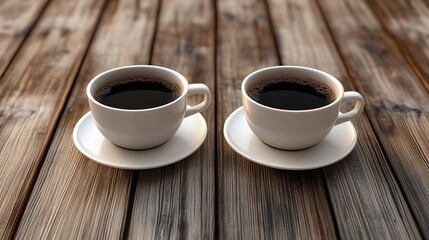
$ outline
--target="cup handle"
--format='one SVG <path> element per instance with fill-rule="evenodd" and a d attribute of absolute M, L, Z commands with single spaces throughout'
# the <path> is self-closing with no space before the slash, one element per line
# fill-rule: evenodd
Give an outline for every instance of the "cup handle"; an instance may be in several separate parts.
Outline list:
<path fill-rule="evenodd" d="M 195 83 L 197 84 L 190 84 L 188 87 L 188 92 L 187 96 L 189 96 L 197 94 L 203 94 L 204 96 L 204 100 L 200 103 L 196 105 L 192 106 L 187 106 L 185 114 L 185 117 L 187 117 L 200 112 L 206 109 L 209 105 L 211 101 L 211 94 L 209 89 L 206 85 L 199 83 Z"/>
<path fill-rule="evenodd" d="M 355 107 L 350 111 L 339 115 L 335 123 L 335 125 L 337 125 L 353 119 L 357 116 L 363 111 L 364 105 L 364 100 L 362 96 L 358 92 L 352 91 L 347 91 L 349 92 L 344 92 L 343 99 L 342 97 L 342 102 L 352 101 L 356 101 Z"/>

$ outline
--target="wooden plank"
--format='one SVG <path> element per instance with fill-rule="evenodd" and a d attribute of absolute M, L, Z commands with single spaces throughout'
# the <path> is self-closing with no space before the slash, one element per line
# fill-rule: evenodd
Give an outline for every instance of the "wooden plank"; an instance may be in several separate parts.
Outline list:
<path fill-rule="evenodd" d="M 429 92 L 429 18 L 429 2 L 420 0 L 406 1 L 408 0 L 393 0 L 386 4 L 382 4 L 378 1 L 367 1 L 380 21 L 388 32 L 395 40 L 404 54 L 406 54 L 407 59 L 426 88 Z"/>
<path fill-rule="evenodd" d="M 324 169 L 324 173 L 336 221 L 341 238 L 346 239 L 360 239 L 364 238 L 376 239 L 381 237 L 386 238 L 415 239 L 420 238 L 416 224 L 392 172 L 369 122 L 365 114 L 354 121 L 358 134 L 358 143 L 354 151 L 343 161 L 332 166 Z M 354 90 L 334 46 L 315 2 L 310 0 L 268 0 L 269 6 L 283 64 L 294 65 L 302 65 L 317 68 L 333 75 L 340 79 L 345 87 L 346 91 Z"/>
<path fill-rule="evenodd" d="M 109 1 L 104 11 L 101 21 L 66 106 L 38 179 L 16 235 L 18 239 L 34 238 L 39 239 L 117 239 L 122 237 L 126 228 L 126 214 L 128 210 L 129 199 L 132 188 L 132 179 L 133 172 L 105 167 L 93 162 L 81 154 L 74 145 L 72 139 L 72 134 L 74 126 L 81 116 L 89 110 L 88 104 L 85 93 L 86 86 L 90 79 L 97 74 L 108 69 L 124 65 L 139 64 L 144 64 L 149 62 L 152 39 L 155 30 L 158 2 L 149 0 L 137 2 L 131 0 Z M 79 19 L 82 24 L 88 24 L 92 21 Z"/>
<path fill-rule="evenodd" d="M 218 4 L 217 73 L 217 123 L 218 167 L 218 214 L 219 238 L 229 239 L 335 239 L 336 235 L 327 195 L 323 182 L 323 176 L 319 170 L 294 172 L 272 169 L 252 163 L 237 154 L 231 149 L 223 138 L 222 127 L 228 115 L 241 105 L 241 98 L 240 85 L 245 76 L 253 71 L 266 66 L 278 65 L 279 61 L 269 24 L 265 3 L 257 0 L 236 1 L 220 0 Z"/>
<path fill-rule="evenodd" d="M 215 168 L 215 111 L 214 94 L 213 101 L 210 107 L 202 113 L 208 123 L 208 136 L 203 145 L 191 156 L 173 165 L 159 169 L 140 171 L 138 178 L 130 226 L 129 238 L 134 239 L 215 239 L 215 184 L 214 180 Z M 159 20 L 151 64 L 160 65 L 174 69 L 181 73 L 192 83 L 204 82 L 214 93 L 215 85 L 215 57 L 214 53 L 215 45 L 215 27 L 214 22 L 215 10 L 212 2 L 203 0 L 163 0 L 160 11 Z M 194 97 L 191 102 L 196 103 Z"/>
<path fill-rule="evenodd" d="M 366 108 L 369 118 L 400 184 L 406 198 L 419 225 L 420 230 L 425 238 L 429 238 L 429 208 L 427 208 L 429 201 L 429 137 L 427 133 L 429 126 L 429 96 L 424 88 L 402 55 L 394 41 L 384 32 L 382 27 L 365 2 L 348 0 L 335 1 L 329 0 L 321 0 L 320 5 L 344 62 L 357 88 L 365 97 L 367 103 Z"/>
<path fill-rule="evenodd" d="M 54 1 L 49 6 L 3 76 L 0 85 L 0 143 L 0 214 L 2 218 L 0 229 L 0 238 L 6 238 L 12 235 L 21 216 L 39 170 L 51 138 L 59 116 L 64 104 L 93 32 L 103 5 L 102 2 L 88 1 Z"/>
<path fill-rule="evenodd" d="M 33 1 L 21 0 L 8 0 L 0 2 L 0 77 L 2 75 L 19 48 L 35 24 L 46 5 L 48 0 L 37 0 Z"/>

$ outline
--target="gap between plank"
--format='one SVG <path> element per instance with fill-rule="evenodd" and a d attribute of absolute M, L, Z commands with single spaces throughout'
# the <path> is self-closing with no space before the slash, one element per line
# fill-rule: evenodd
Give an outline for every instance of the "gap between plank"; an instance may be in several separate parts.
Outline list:
<path fill-rule="evenodd" d="M 131 170 L 132 172 L 131 184 L 130 188 L 130 192 L 128 201 L 127 210 L 125 218 L 125 222 L 123 228 L 123 234 L 122 239 L 129 239 L 130 228 L 132 215 L 132 211 L 133 209 L 136 191 L 137 182 L 138 176 L 138 172 L 140 171 L 135 170 Z"/>
<path fill-rule="evenodd" d="M 276 52 L 277 58 L 279 65 L 283 65 L 282 59 L 281 57 L 279 45 L 278 40 L 276 36 L 275 30 L 272 18 L 272 15 L 269 7 L 268 0 L 263 0 L 263 4 L 264 4 L 268 22 L 270 31 L 271 31 L 271 36 L 273 40 Z"/>
<path fill-rule="evenodd" d="M 153 53 L 155 48 L 155 42 L 158 32 L 158 27 L 160 19 L 160 14 L 163 1 L 164 0 L 159 0 L 158 3 L 158 7 L 156 13 L 156 17 L 154 27 L 154 33 L 151 40 L 151 48 L 149 54 L 149 64 L 152 64 Z"/>
<path fill-rule="evenodd" d="M 337 237 L 337 238 L 341 238 L 340 232 L 339 229 L 337 222 L 337 218 L 335 216 L 334 207 L 332 203 L 333 201 L 329 193 L 327 181 L 324 171 L 322 169 L 321 173 L 323 181 L 323 187 L 326 193 L 329 200 L 328 202 L 328 206 L 333 220 L 335 222 L 334 226 L 334 230 Z"/>

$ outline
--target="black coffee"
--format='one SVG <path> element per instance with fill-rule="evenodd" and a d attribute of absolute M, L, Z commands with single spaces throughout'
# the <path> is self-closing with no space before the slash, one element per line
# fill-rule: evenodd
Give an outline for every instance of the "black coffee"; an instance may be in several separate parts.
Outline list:
<path fill-rule="evenodd" d="M 171 102 L 178 98 L 181 94 L 181 90 L 178 84 L 166 81 L 161 79 L 142 77 L 130 78 L 120 80 L 107 84 L 99 89 L 94 96 L 97 101 L 105 105 L 112 107 L 124 109 L 146 109 L 161 106 Z"/>
<path fill-rule="evenodd" d="M 271 107 L 286 110 L 304 110 L 318 108 L 330 104 L 336 99 L 333 90 L 326 84 L 310 79 L 286 78 L 274 78 L 272 79 L 264 80 L 251 86 L 247 89 L 247 93 L 252 99 L 261 104 Z"/>

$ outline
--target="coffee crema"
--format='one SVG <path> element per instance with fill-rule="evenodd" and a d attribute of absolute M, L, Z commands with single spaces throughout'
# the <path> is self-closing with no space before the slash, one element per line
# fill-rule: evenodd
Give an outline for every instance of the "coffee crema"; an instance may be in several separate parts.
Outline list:
<path fill-rule="evenodd" d="M 307 78 L 277 77 L 275 78 L 261 80 L 254 84 L 249 86 L 246 90 L 247 95 L 255 101 L 266 106 L 286 110 L 304 110 L 313 109 L 325 106 L 331 103 L 335 100 L 335 95 L 333 90 L 326 84 L 312 79 Z"/>
<path fill-rule="evenodd" d="M 95 92 L 94 97 L 100 103 L 111 107 L 123 109 L 128 109 L 132 110 L 153 108 L 167 104 L 179 98 L 182 93 L 180 86 L 178 84 L 158 78 L 142 77 L 130 77 L 108 83 L 101 87 Z"/>

